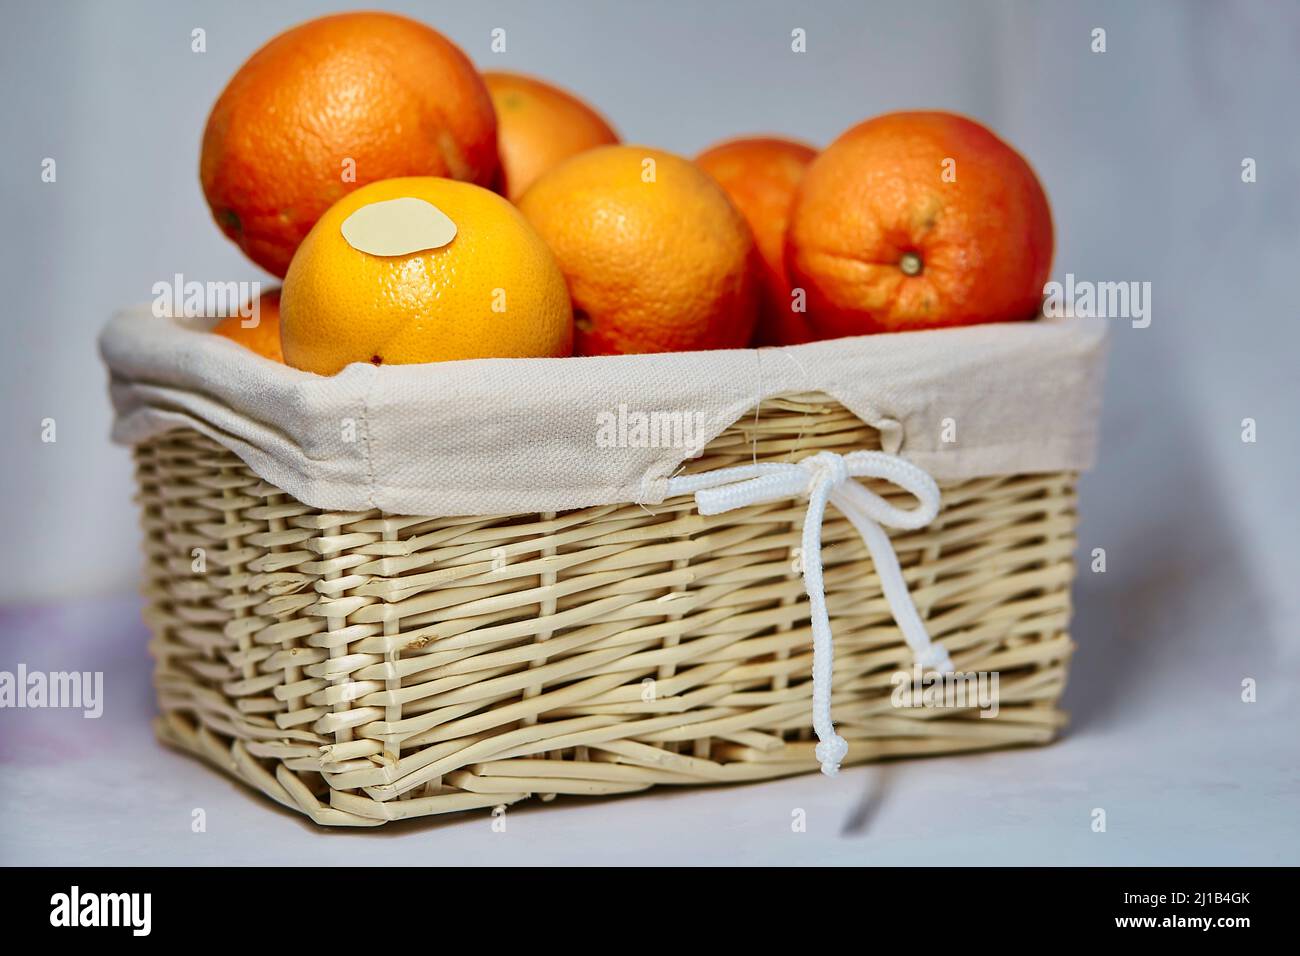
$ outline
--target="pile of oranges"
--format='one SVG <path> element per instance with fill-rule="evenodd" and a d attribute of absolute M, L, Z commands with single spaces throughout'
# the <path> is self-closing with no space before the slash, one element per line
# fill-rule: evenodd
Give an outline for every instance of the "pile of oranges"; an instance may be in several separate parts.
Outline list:
<path fill-rule="evenodd" d="M 649 147 L 621 144 L 613 127 L 586 102 L 541 80 L 504 73 L 480 73 L 453 43 L 422 23 L 387 13 L 348 13 L 313 20 L 278 35 L 241 66 L 212 109 L 204 135 L 199 174 L 216 223 L 254 262 L 284 280 L 282 289 L 262 296 L 257 328 L 226 321 L 215 329 L 267 357 L 313 372 L 331 375 L 350 363 L 397 364 L 491 357 L 549 357 L 790 345 L 843 336 L 1027 319 L 1037 317 L 1053 251 L 1052 219 L 1044 192 L 1026 161 L 981 124 L 940 112 L 895 113 L 853 126 L 823 151 L 781 138 L 738 139 L 715 146 L 691 160 Z"/>

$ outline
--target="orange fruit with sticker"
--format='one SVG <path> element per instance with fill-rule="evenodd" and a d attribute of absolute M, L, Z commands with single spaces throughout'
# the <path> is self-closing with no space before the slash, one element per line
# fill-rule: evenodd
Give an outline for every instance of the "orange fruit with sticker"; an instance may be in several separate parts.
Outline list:
<path fill-rule="evenodd" d="M 476 185 L 435 177 L 407 177 L 373 183 L 347 195 L 327 210 L 301 244 L 285 278 L 281 299 L 281 339 L 286 363 L 294 367 L 328 376 L 355 362 L 390 365 L 478 358 L 555 357 L 572 353 L 572 313 L 563 275 L 552 252 L 516 208 L 503 197 Z"/>

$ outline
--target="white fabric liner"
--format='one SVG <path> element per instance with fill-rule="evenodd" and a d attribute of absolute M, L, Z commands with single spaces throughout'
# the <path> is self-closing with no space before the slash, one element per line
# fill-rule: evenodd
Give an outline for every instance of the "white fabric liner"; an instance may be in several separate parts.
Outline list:
<path fill-rule="evenodd" d="M 1085 470 L 1094 462 L 1106 341 L 1106 320 L 1073 318 L 849 338 L 786 348 L 583 358 L 476 360 L 404 366 L 353 365 L 328 378 L 278 365 L 184 320 L 158 318 L 143 306 L 115 314 L 99 338 L 116 413 L 113 440 L 131 445 L 185 426 L 209 436 L 239 456 L 256 474 L 309 505 L 320 509 L 440 516 L 530 513 L 626 502 L 652 504 L 664 500 L 670 478 L 692 451 L 682 447 L 601 447 L 601 427 L 624 406 L 628 415 L 676 413 L 702 423 L 701 446 L 772 395 L 823 391 L 881 431 L 884 450 L 916 464 L 941 482 L 995 475 Z M 948 418 L 957 441 L 943 441 Z"/>

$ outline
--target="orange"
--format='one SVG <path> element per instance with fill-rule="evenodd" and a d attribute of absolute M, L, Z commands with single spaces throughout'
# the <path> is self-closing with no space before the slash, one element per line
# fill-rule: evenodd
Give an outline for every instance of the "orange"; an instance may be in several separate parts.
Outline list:
<path fill-rule="evenodd" d="M 796 189 L 817 152 L 807 145 L 782 138 L 741 138 L 715 145 L 698 156 L 696 162 L 719 182 L 749 223 L 761 258 L 762 300 L 754 341 L 755 345 L 790 345 L 811 341 L 814 337 L 801 312 L 796 310 L 784 263 L 784 243 L 789 211 Z"/>
<path fill-rule="evenodd" d="M 1033 171 L 1022 157 L 983 126 L 968 119 L 943 112 L 907 112 L 874 118 L 845 132 L 811 164 L 796 196 L 787 233 L 786 259 L 791 282 L 806 290 L 809 322 L 820 338 L 1027 319 L 1038 315 L 1053 253 L 1053 228 L 1047 199 Z"/>
<path fill-rule="evenodd" d="M 281 339 L 287 364 L 324 375 L 336 373 L 349 363 L 402 364 L 472 358 L 551 357 L 571 354 L 572 314 L 562 273 L 545 243 L 506 199 L 484 188 L 443 178 L 415 177 L 386 180 L 366 186 L 342 198 L 321 217 L 301 245 L 285 278 L 281 304 Z M 455 237 L 443 245 L 407 254 L 378 255 L 358 250 L 344 235 L 345 224 L 359 210 L 384 212 L 398 198 L 432 206 L 455 224 Z"/>
<path fill-rule="evenodd" d="M 312 20 L 278 35 L 254 54 L 232 78 L 211 111 L 203 137 L 199 178 L 216 223 L 252 260 L 277 276 L 284 276 L 294 251 L 320 215 L 343 195 L 367 183 L 393 177 L 416 175 L 443 176 L 488 185 L 497 173 L 495 115 L 487 89 L 467 57 L 443 35 L 413 20 L 386 13 L 347 13 Z"/>
<path fill-rule="evenodd" d="M 571 156 L 597 146 L 618 143 L 618 135 L 594 109 L 570 93 L 537 79 L 507 72 L 484 72 L 483 78 L 490 92 L 497 116 L 499 149 L 503 176 L 503 192 L 515 202 L 540 175 Z"/>
<path fill-rule="evenodd" d="M 756 255 L 748 226 L 717 183 L 692 162 L 659 150 L 630 145 L 601 147 L 572 157 L 538 179 L 519 201 L 519 207 L 554 251 L 567 280 L 575 311 L 576 351 L 582 355 L 676 351 L 746 347 L 757 313 Z"/>
<path fill-rule="evenodd" d="M 236 315 L 225 318 L 212 329 L 214 333 L 226 337 L 263 356 L 277 362 L 284 363 L 280 337 L 280 289 L 276 288 L 264 293 L 259 297 L 257 311 L 258 324 L 252 327 L 244 327 L 244 316 Z"/>

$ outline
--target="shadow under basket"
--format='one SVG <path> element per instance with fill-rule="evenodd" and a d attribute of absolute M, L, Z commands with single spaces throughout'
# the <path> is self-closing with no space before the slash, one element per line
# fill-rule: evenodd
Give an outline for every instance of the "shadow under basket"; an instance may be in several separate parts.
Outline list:
<path fill-rule="evenodd" d="M 817 770 L 810 717 L 812 637 L 797 553 L 806 503 L 794 500 L 701 517 L 688 494 L 654 505 L 609 505 L 557 513 L 440 518 L 323 511 L 303 504 L 258 477 L 234 454 L 192 430 L 177 430 L 136 446 L 160 736 L 324 825 L 373 826 L 387 821 L 510 804 L 530 796 L 619 794 L 665 784 L 731 783 Z M 1074 473 L 989 477 L 943 485 L 943 508 L 928 528 L 891 535 L 908 588 L 931 637 L 947 649 L 958 672 L 998 675 L 996 716 L 982 716 L 975 695 L 898 707 L 896 674 L 914 666 L 859 534 L 833 507 L 823 527 L 825 588 L 835 647 L 832 711 L 851 763 L 1048 742 L 1065 721 L 1057 706 L 1066 675 L 1075 522 Z M 757 461 L 792 461 L 814 452 L 879 448 L 879 435 L 839 404 L 819 394 L 773 398 L 718 436 L 684 471 L 692 473 Z M 901 504 L 908 496 L 874 479 L 867 487 Z"/>

